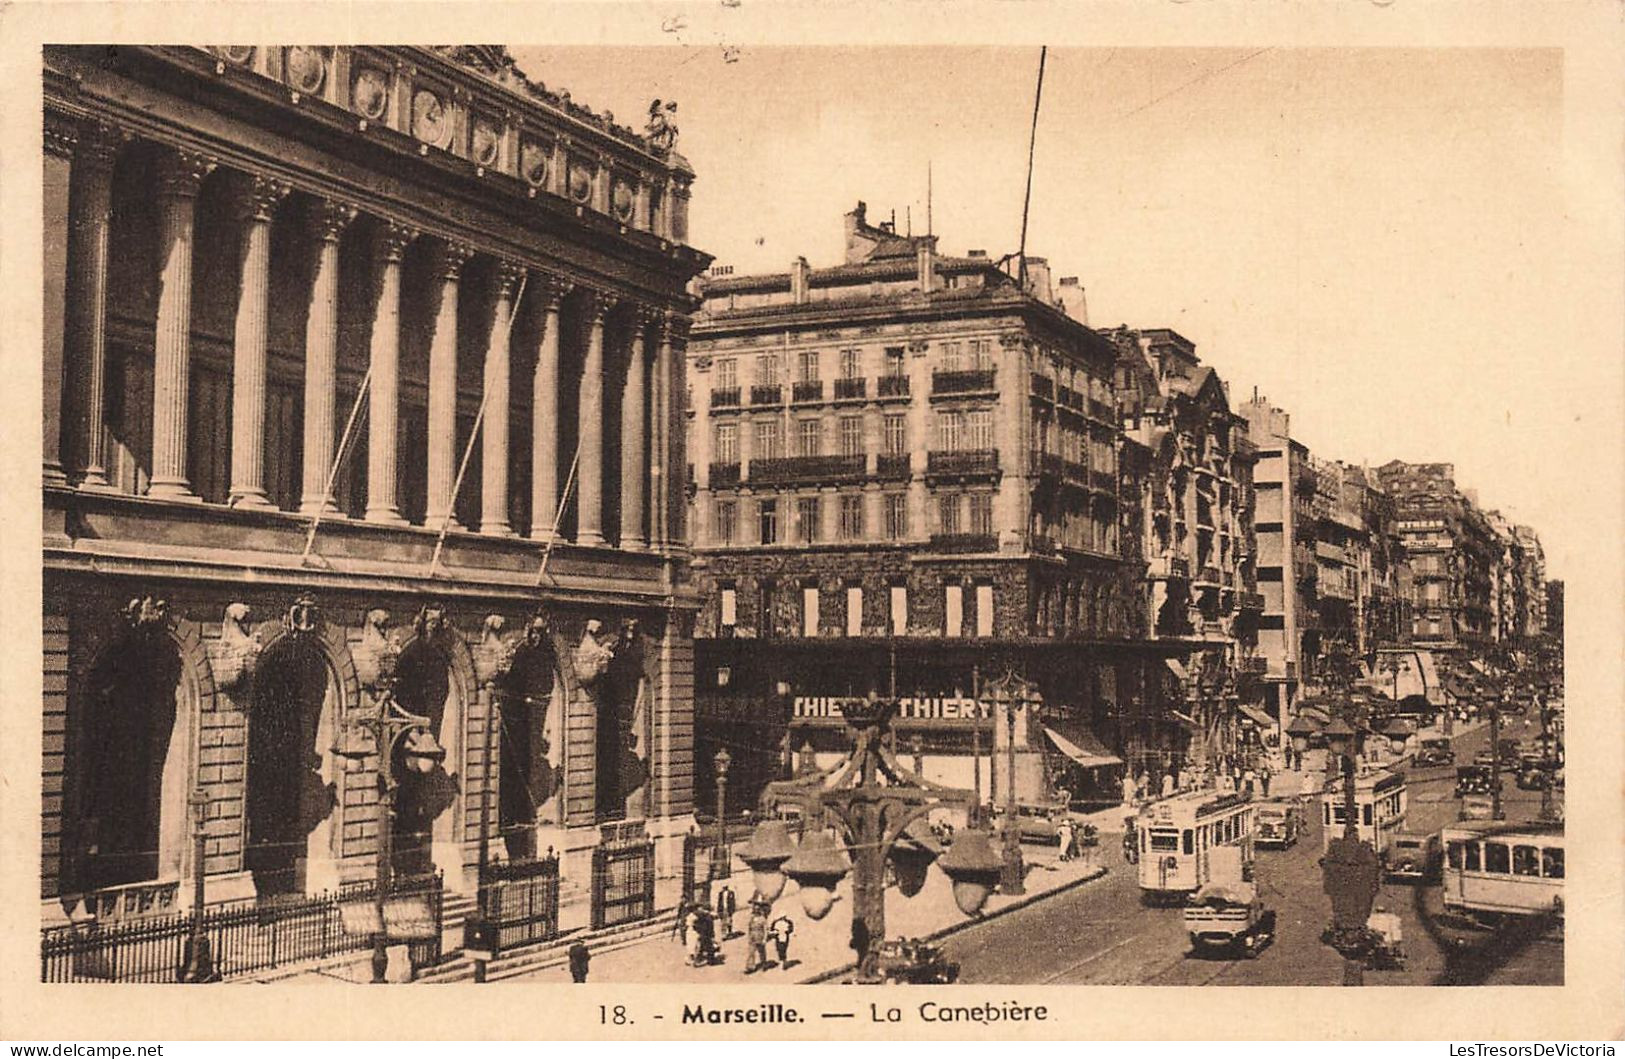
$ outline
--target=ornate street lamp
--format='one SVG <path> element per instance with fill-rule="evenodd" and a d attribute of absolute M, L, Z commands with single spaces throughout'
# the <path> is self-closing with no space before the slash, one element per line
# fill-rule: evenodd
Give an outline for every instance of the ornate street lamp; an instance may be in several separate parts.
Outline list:
<path fill-rule="evenodd" d="M 1341 760 L 1344 826 L 1342 835 L 1330 841 L 1323 859 L 1323 888 L 1332 901 L 1332 921 L 1323 938 L 1344 957 L 1344 985 L 1363 985 L 1364 959 L 1369 948 L 1369 938 L 1366 926 L 1379 884 L 1379 861 L 1371 845 L 1359 839 L 1355 755 L 1359 752 L 1360 733 L 1342 714 L 1349 707 L 1345 699 L 1343 707 L 1324 730 L 1330 754 L 1329 769 L 1336 761 Z"/>
<path fill-rule="evenodd" d="M 781 895 L 786 880 L 785 863 L 795 855 L 797 849 L 791 841 L 788 828 L 784 821 L 777 819 L 764 819 L 757 824 L 749 841 L 741 853 L 740 858 L 752 871 L 755 892 L 770 903 Z"/>
<path fill-rule="evenodd" d="M 969 813 L 973 804 L 972 792 L 931 783 L 899 765 L 886 739 L 898 702 L 872 696 L 866 700 L 851 700 L 841 707 L 856 742 L 846 761 L 833 770 L 770 783 L 761 796 L 762 811 L 769 814 L 785 803 L 799 806 L 810 826 L 794 855 L 782 864 L 782 873 L 798 883 L 803 908 L 811 919 L 822 919 L 832 907 L 835 886 L 852 871 L 853 916 L 852 935 L 862 980 L 874 980 L 879 947 L 885 937 L 884 881 L 886 860 L 891 859 L 909 889 L 923 880 L 926 863 L 936 855 L 933 846 L 908 831 L 934 809 L 950 808 Z M 979 911 L 991 890 L 989 873 L 997 870 L 984 833 L 966 829 L 938 864 L 954 883 L 956 903 L 967 915 Z M 757 829 L 765 851 L 772 851 L 765 821 Z M 840 838 L 818 825 L 832 820 L 841 833 Z M 768 858 L 762 857 L 760 870 L 769 875 Z"/>
<path fill-rule="evenodd" d="M 1003 870 L 999 891 L 1009 895 L 1025 894 L 1024 881 L 1025 870 L 1020 844 L 1020 828 L 1016 789 L 1016 755 L 1015 740 L 1018 703 L 1027 699 L 1028 685 L 1012 671 L 1007 670 L 1005 676 L 990 684 L 994 703 L 1003 705 L 1006 724 L 1007 747 L 1005 820 L 1002 832 Z"/>
<path fill-rule="evenodd" d="M 361 771 L 369 754 L 378 754 L 377 782 L 380 794 L 380 816 L 378 829 L 375 898 L 378 929 L 373 942 L 372 983 L 385 983 L 388 961 L 384 909 L 392 881 L 396 791 L 400 783 L 395 776 L 396 757 L 404 768 L 422 775 L 430 774 L 447 755 L 430 730 L 430 719 L 405 710 L 394 698 L 392 679 L 381 677 L 374 712 L 353 717 L 332 751 L 343 760 L 346 771 Z"/>
<path fill-rule="evenodd" d="M 717 837 L 716 849 L 711 861 L 711 879 L 726 878 L 731 875 L 731 854 L 727 846 L 726 817 L 726 794 L 727 776 L 732 757 L 724 746 L 713 758 L 716 787 Z"/>
<path fill-rule="evenodd" d="M 193 825 L 194 850 L 193 857 L 194 884 L 191 932 L 188 938 L 185 959 L 178 979 L 185 983 L 198 983 L 218 981 L 219 977 L 213 965 L 210 945 L 204 926 L 206 840 L 206 812 L 209 798 L 203 789 L 194 789 L 188 799 Z"/>

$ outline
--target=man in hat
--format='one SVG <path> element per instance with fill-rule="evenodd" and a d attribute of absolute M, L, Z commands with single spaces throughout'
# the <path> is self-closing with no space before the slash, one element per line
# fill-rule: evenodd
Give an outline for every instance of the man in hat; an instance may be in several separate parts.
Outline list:
<path fill-rule="evenodd" d="M 734 933 L 732 929 L 733 918 L 737 910 L 737 901 L 735 893 L 731 886 L 725 883 L 717 893 L 716 906 L 716 915 L 720 928 L 720 935 L 719 940 L 726 940 L 732 937 Z"/>
<path fill-rule="evenodd" d="M 585 943 L 581 941 L 577 941 L 568 948 L 568 963 L 573 982 L 579 984 L 585 983 L 587 979 L 590 960 L 590 951 Z"/>
<path fill-rule="evenodd" d="M 752 900 L 751 911 L 747 926 L 747 955 L 745 973 L 749 974 L 766 967 L 767 961 L 766 948 L 769 930 L 768 917 L 768 906 L 760 900 Z"/>
<path fill-rule="evenodd" d="M 788 915 L 781 914 L 769 924 L 769 934 L 774 942 L 780 968 L 784 969 L 788 963 L 788 954 L 790 942 L 795 929 L 793 922 Z"/>

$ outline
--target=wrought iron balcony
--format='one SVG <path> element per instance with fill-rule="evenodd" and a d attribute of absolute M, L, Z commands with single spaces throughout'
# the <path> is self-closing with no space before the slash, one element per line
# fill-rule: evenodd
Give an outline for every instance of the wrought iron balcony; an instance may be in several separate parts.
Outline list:
<path fill-rule="evenodd" d="M 858 455 L 813 456 L 754 459 L 749 463 L 748 480 L 753 484 L 773 484 L 842 482 L 863 480 L 866 472 L 866 456 Z"/>
<path fill-rule="evenodd" d="M 1116 479 L 1114 474 L 1108 471 L 1092 470 L 1090 474 L 1090 482 L 1093 488 L 1099 491 L 1115 493 L 1116 489 Z"/>
<path fill-rule="evenodd" d="M 1063 475 L 1066 480 L 1081 485 L 1087 486 L 1090 479 L 1089 470 L 1086 464 L 1079 462 L 1067 460 L 1063 460 Z"/>
<path fill-rule="evenodd" d="M 910 393 L 910 381 L 907 375 L 885 375 L 878 379 L 877 394 L 879 398 L 909 397 Z"/>
<path fill-rule="evenodd" d="M 738 485 L 741 479 L 741 466 L 738 461 L 732 462 L 714 462 L 709 465 L 709 487 L 713 489 L 734 487 Z"/>
<path fill-rule="evenodd" d="M 1103 402 L 1090 398 L 1088 402 L 1089 413 L 1095 418 L 1102 421 L 1115 424 L 1117 416 L 1116 410 L 1111 406 Z"/>
<path fill-rule="evenodd" d="M 710 391 L 710 408 L 737 407 L 740 403 L 740 388 L 736 386 L 731 388 L 714 389 Z"/>
<path fill-rule="evenodd" d="M 997 550 L 998 543 L 996 534 L 964 533 L 940 533 L 931 535 L 930 542 L 931 550 L 938 552 L 958 554 L 993 552 Z"/>
<path fill-rule="evenodd" d="M 1148 574 L 1153 578 L 1165 579 L 1170 578 L 1189 578 L 1189 565 L 1187 559 L 1175 557 L 1157 557 L 1152 559 L 1148 565 Z"/>
<path fill-rule="evenodd" d="M 958 394 L 988 392 L 994 391 L 995 368 L 952 371 L 937 370 L 933 372 L 932 383 L 932 394 Z"/>
<path fill-rule="evenodd" d="M 1046 399 L 1053 399 L 1054 393 L 1054 381 L 1048 377 L 1033 372 L 1031 376 L 1031 394 Z"/>
<path fill-rule="evenodd" d="M 775 384 L 770 385 L 756 385 L 751 387 L 751 405 L 766 405 L 783 403 L 783 391 L 782 386 Z"/>
<path fill-rule="evenodd" d="M 823 400 L 823 380 L 806 380 L 793 383 L 792 390 L 792 401 L 797 402 L 817 402 Z"/>
<path fill-rule="evenodd" d="M 834 389 L 834 397 L 838 400 L 863 399 L 866 395 L 866 379 L 859 377 L 853 378 L 842 378 L 835 380 Z"/>
<path fill-rule="evenodd" d="M 1040 452 L 1033 452 L 1031 465 L 1034 471 L 1042 476 L 1052 477 L 1058 479 L 1062 476 L 1063 465 L 1061 457 L 1057 454 Z"/>
<path fill-rule="evenodd" d="M 898 478 L 907 479 L 911 473 L 911 456 L 907 453 L 899 454 L 878 454 L 876 464 L 876 477 L 894 479 Z"/>
<path fill-rule="evenodd" d="M 995 475 L 999 469 L 997 449 L 934 451 L 928 454 L 927 474 L 935 476 Z"/>

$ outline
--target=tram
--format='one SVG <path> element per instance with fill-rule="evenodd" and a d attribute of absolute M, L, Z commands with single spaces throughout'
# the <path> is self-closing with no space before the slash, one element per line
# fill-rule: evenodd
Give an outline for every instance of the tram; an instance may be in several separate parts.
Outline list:
<path fill-rule="evenodd" d="M 1407 784 L 1404 775 L 1383 769 L 1376 769 L 1357 776 L 1355 782 L 1357 825 L 1360 840 L 1369 842 L 1379 857 L 1386 857 L 1395 835 L 1404 830 L 1408 806 Z M 1342 782 L 1340 778 L 1328 785 L 1322 796 L 1323 852 L 1328 849 L 1332 840 L 1342 836 L 1345 824 L 1345 800 Z"/>
<path fill-rule="evenodd" d="M 1138 879 L 1143 899 L 1150 903 L 1160 900 L 1178 901 L 1214 880 L 1212 850 L 1227 846 L 1238 847 L 1243 874 L 1250 879 L 1254 861 L 1254 837 L 1257 809 L 1247 794 L 1204 790 L 1178 794 L 1147 804 L 1140 812 L 1135 825 L 1139 844 Z"/>
<path fill-rule="evenodd" d="M 1562 918 L 1565 865 L 1565 837 L 1563 824 L 1517 824 L 1486 820 L 1457 822 L 1440 833 L 1445 852 L 1442 882 L 1443 905 L 1448 910 L 1481 921 L 1549 914 Z"/>

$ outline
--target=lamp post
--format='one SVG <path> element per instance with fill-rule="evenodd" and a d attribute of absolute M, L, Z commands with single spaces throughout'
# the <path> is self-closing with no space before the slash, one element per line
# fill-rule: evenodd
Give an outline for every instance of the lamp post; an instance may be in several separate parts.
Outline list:
<path fill-rule="evenodd" d="M 1490 714 L 1490 748 L 1492 757 L 1491 776 L 1492 819 L 1499 820 L 1504 819 L 1504 808 L 1502 802 L 1501 761 L 1500 754 L 1500 703 L 1492 699 L 1486 699 Z M 1502 701 L 1510 702 L 1510 692 L 1503 691 Z"/>
<path fill-rule="evenodd" d="M 713 759 L 716 781 L 717 840 L 716 851 L 711 861 L 712 870 L 711 879 L 730 877 L 731 854 L 727 846 L 726 815 L 726 796 L 727 776 L 732 757 L 725 747 L 718 751 Z"/>
<path fill-rule="evenodd" d="M 1555 822 L 1556 816 L 1553 787 L 1555 783 L 1553 774 L 1552 739 L 1550 728 L 1550 713 L 1547 694 L 1543 691 L 1539 696 L 1543 780 L 1541 790 L 1541 805 L 1538 818 L 1543 822 Z"/>
<path fill-rule="evenodd" d="M 1006 777 L 1005 819 L 1002 833 L 1003 871 L 1000 882 L 1000 892 L 1011 895 L 1024 894 L 1024 866 L 1020 843 L 1020 830 L 1016 788 L 1016 757 L 1015 742 L 1018 699 L 1025 698 L 1026 684 L 1012 671 L 1007 670 L 1005 676 L 991 683 L 995 702 L 1003 704 L 1006 724 Z"/>
<path fill-rule="evenodd" d="M 193 863 L 194 881 L 191 929 L 179 978 L 183 983 L 201 983 L 219 980 L 213 965 L 210 945 L 204 926 L 206 845 L 206 814 L 208 799 L 206 792 L 199 788 L 192 791 L 187 800 L 193 822 Z"/>
<path fill-rule="evenodd" d="M 395 775 L 395 760 L 398 754 L 404 766 L 420 774 L 430 773 L 447 754 L 432 734 L 429 718 L 406 711 L 394 698 L 392 681 L 381 677 L 375 696 L 377 705 L 372 712 L 353 717 L 340 745 L 334 748 L 349 771 L 358 771 L 371 753 L 378 756 L 377 782 L 380 796 L 376 868 L 375 901 L 377 924 L 372 957 L 372 983 L 385 983 L 388 960 L 388 939 L 384 916 L 386 900 L 392 885 L 393 868 L 392 859 L 398 781 Z"/>
<path fill-rule="evenodd" d="M 936 808 L 972 810 L 972 793 L 913 778 L 897 762 L 886 738 L 898 702 L 873 696 L 843 704 L 842 711 L 856 739 L 847 760 L 833 770 L 769 784 L 762 794 L 761 807 L 765 815 L 785 803 L 799 806 L 810 826 L 794 854 L 785 858 L 777 820 L 763 819 L 752 838 L 748 859 L 763 895 L 783 884 L 772 877 L 780 873 L 797 882 L 804 911 L 814 920 L 822 919 L 832 907 L 835 885 L 852 871 L 852 937 L 861 981 L 875 981 L 879 948 L 885 937 L 884 878 L 888 858 L 897 866 L 901 891 L 913 894 L 935 852 L 926 837 L 910 834 L 910 826 Z M 956 904 L 967 915 L 976 915 L 993 889 L 1001 865 L 981 830 L 969 827 L 956 835 L 950 850 L 936 862 L 952 881 Z M 844 833 L 840 840 L 822 828 L 827 818 Z"/>

